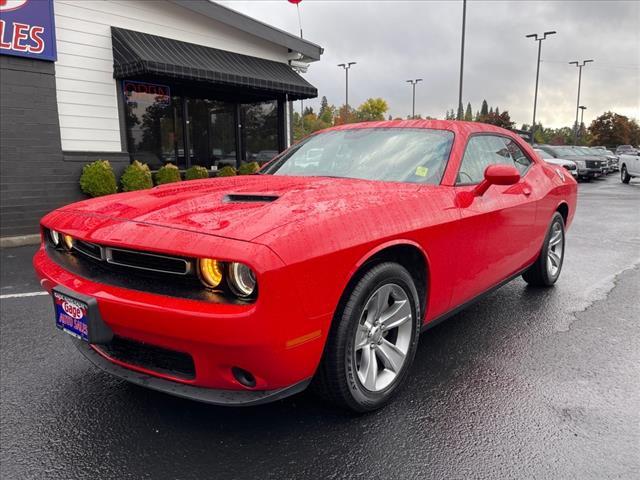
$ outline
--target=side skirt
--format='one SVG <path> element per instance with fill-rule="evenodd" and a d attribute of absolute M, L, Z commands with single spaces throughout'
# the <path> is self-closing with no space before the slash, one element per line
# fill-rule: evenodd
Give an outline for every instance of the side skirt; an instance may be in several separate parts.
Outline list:
<path fill-rule="evenodd" d="M 533 263 L 527 267 L 524 268 L 513 275 L 470 300 L 432 320 L 425 324 L 421 328 L 421 333 L 426 331 L 436 326 L 470 306 L 485 298 L 494 292 L 521 275 L 533 265 Z"/>

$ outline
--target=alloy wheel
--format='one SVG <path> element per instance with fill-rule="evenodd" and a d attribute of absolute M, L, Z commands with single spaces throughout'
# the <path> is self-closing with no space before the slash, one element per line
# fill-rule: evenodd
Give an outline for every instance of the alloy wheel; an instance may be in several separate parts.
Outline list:
<path fill-rule="evenodd" d="M 548 273 L 551 277 L 555 277 L 559 272 L 562 265 L 564 246 L 564 241 L 563 237 L 564 235 L 562 226 L 559 222 L 553 223 L 553 225 L 549 241 L 547 256 L 547 267 Z"/>
<path fill-rule="evenodd" d="M 380 287 L 369 297 L 362 312 L 354 340 L 354 356 L 358 378 L 363 387 L 370 391 L 377 392 L 383 390 L 389 386 L 399 374 L 405 364 L 411 341 L 414 322 L 412 310 L 407 293 L 399 285 L 390 283 Z"/>

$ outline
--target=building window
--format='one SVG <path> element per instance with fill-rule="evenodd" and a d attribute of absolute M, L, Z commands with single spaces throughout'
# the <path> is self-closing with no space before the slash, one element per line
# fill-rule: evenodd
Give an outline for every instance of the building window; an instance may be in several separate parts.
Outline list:
<path fill-rule="evenodd" d="M 278 137 L 278 114 L 277 101 L 273 101 L 248 104 L 242 105 L 241 110 L 242 135 L 243 139 L 242 142 L 243 150 L 241 158 L 242 162 L 251 162 L 256 161 L 261 164 L 263 164 L 269 161 L 278 154 L 279 150 Z"/>
<path fill-rule="evenodd" d="M 128 148 L 131 160 L 138 160 L 149 165 L 154 171 L 167 163 L 172 163 L 183 169 L 197 164 L 213 171 L 228 166 L 239 167 L 242 163 L 255 161 L 262 165 L 276 156 L 280 150 L 279 133 L 283 126 L 278 123 L 284 121 L 284 109 L 279 109 L 277 100 L 248 103 L 235 102 L 232 96 L 229 101 L 207 98 L 207 90 L 189 91 L 183 86 L 168 86 L 136 81 L 124 80 L 123 84 Z M 217 92 L 211 91 L 211 97 Z"/>
<path fill-rule="evenodd" d="M 183 168 L 185 164 L 183 142 L 182 105 L 179 97 L 172 97 L 168 86 L 130 81 L 124 81 L 123 86 L 125 98 L 128 148 L 131 158 L 149 164 L 150 168 L 156 169 L 169 162 L 176 163 Z"/>

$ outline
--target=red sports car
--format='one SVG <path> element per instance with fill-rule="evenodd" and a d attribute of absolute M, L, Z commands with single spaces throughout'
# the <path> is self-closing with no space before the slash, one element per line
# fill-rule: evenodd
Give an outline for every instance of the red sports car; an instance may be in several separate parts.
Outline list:
<path fill-rule="evenodd" d="M 35 268 L 54 300 L 56 327 L 72 335 L 79 350 L 98 367 L 131 382 L 168 393 L 215 404 L 250 405 L 275 400 L 304 390 L 311 382 L 334 403 L 358 411 L 374 410 L 389 400 L 405 380 L 416 351 L 420 332 L 520 274 L 531 285 L 550 286 L 558 279 L 564 258 L 565 232 L 575 213 L 577 184 L 562 168 L 545 164 L 521 138 L 506 130 L 479 123 L 419 120 L 366 123 L 340 126 L 314 134 L 287 150 L 254 175 L 191 181 L 84 201 L 55 210 L 42 219 L 42 245 L 34 259 Z"/>

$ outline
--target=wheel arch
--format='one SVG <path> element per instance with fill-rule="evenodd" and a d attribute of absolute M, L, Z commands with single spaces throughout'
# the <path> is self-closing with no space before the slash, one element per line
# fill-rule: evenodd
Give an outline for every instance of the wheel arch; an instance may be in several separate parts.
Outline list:
<path fill-rule="evenodd" d="M 566 202 L 562 201 L 556 208 L 556 211 L 560 213 L 562 215 L 565 225 L 567 225 L 569 217 L 569 206 Z"/>
<path fill-rule="evenodd" d="M 392 261 L 398 263 L 408 270 L 414 280 L 419 295 L 420 307 L 420 314 L 424 322 L 428 301 L 430 280 L 429 257 L 422 247 L 414 241 L 402 239 L 384 243 L 371 250 L 359 260 L 349 274 L 349 278 L 341 295 L 336 311 L 340 310 L 347 298 L 347 294 L 355 284 L 370 266 L 387 261 Z"/>

